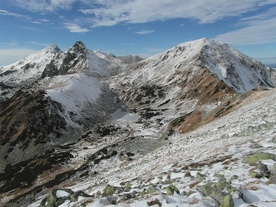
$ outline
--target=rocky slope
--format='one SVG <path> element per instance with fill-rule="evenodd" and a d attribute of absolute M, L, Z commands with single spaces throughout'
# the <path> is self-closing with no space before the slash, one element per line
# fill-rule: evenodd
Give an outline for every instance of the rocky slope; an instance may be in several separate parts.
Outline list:
<path fill-rule="evenodd" d="M 181 44 L 169 50 L 134 64 L 127 68 L 120 74 L 111 78 L 109 82 L 111 86 L 119 95 L 121 100 L 128 106 L 130 111 L 140 114 L 144 122 L 151 127 L 155 127 L 157 121 L 164 125 L 169 124 L 169 128 L 176 128 L 183 132 L 192 130 L 198 126 L 210 121 L 223 114 L 233 107 L 237 101 L 236 94 L 242 94 L 253 89 L 260 87 L 273 87 L 274 85 L 270 72 L 265 66 L 258 62 L 231 48 L 226 44 L 207 39 L 198 40 Z"/>
<path fill-rule="evenodd" d="M 0 155 L 1 193 L 15 190 L 22 187 L 25 188 L 31 186 L 38 176 L 58 166 L 72 156 L 68 149 L 61 149 L 66 145 L 77 142 L 83 132 L 94 126 L 96 123 L 104 121 L 111 118 L 111 114 L 119 108 L 120 104 L 116 102 L 116 96 L 103 81 L 116 71 L 120 67 L 124 65 L 118 58 L 105 56 L 102 54 L 88 50 L 80 41 L 63 53 L 55 46 L 51 46 L 16 63 L 5 67 L 1 67 L 1 89 L 0 122 Z M 31 176 L 28 172 L 32 172 Z"/>
<path fill-rule="evenodd" d="M 225 140 L 208 133 L 210 129 L 207 124 L 229 114 L 230 117 L 251 98 L 264 93 L 259 91 L 273 87 L 273 81 L 266 67 L 222 43 L 206 39 L 202 39 L 195 41 L 181 44 L 169 50 L 144 60 L 134 56 L 118 57 L 98 51 L 90 51 L 79 41 L 65 52 L 60 51 L 55 45 L 12 65 L 1 68 L 0 83 L 3 96 L 0 107 L 0 148 L 1 152 L 0 163 L 0 193 L 1 205 L 16 206 L 26 206 L 32 203 L 43 206 L 80 205 L 78 201 L 91 203 L 87 206 L 94 206 L 91 196 L 99 198 L 96 202 L 112 203 L 113 199 L 111 195 L 121 193 L 131 197 L 133 202 L 139 198 L 144 205 L 148 192 L 139 197 L 135 193 L 130 195 L 126 189 L 102 188 L 108 183 L 111 187 L 117 178 L 120 183 L 135 185 L 131 189 L 139 192 L 151 179 L 143 178 L 150 176 L 154 180 L 161 176 L 164 171 L 156 165 L 161 162 L 166 172 L 175 169 L 169 167 L 170 163 L 178 166 L 176 162 L 170 155 L 171 150 L 187 150 L 186 145 L 180 144 L 181 140 L 190 140 L 190 147 L 200 146 L 204 150 L 202 140 Z M 151 197 L 158 193 L 164 193 L 165 186 L 175 193 L 182 189 L 177 183 L 169 182 L 176 187 L 162 185 L 150 193 Z M 206 129 L 200 139 L 195 136 L 187 138 L 188 134 L 179 133 L 194 133 L 202 129 Z M 53 190 L 47 200 L 46 193 L 54 188 L 69 188 L 73 190 Z M 231 118 L 234 122 L 229 125 L 229 134 L 237 119 Z M 205 163 L 199 157 L 194 158 L 196 163 Z M 158 204 L 164 202 L 159 198 L 150 205 Z M 24 70 L 25 65 L 33 65 L 29 70 Z M 268 101 L 273 103 L 274 91 Z M 244 108 L 255 117 L 252 109 Z M 224 127 L 219 124 L 218 128 L 221 133 Z M 208 199 L 212 203 L 222 201 Z M 251 122 L 248 117 L 243 123 Z M 238 138 L 233 145 L 242 141 Z M 269 127 L 267 134 L 273 133 Z M 212 159 L 212 149 L 208 159 Z M 121 199 L 115 197 L 116 204 Z M 180 163 L 177 172 L 183 167 Z M 214 163 L 220 160 L 214 157 Z M 200 189 L 192 188 L 191 189 L 200 192 Z M 273 119 L 269 113 L 268 120 Z M 183 160 L 187 155 L 182 154 Z M 157 158 L 161 161 L 154 163 Z M 145 184 L 138 185 L 137 181 Z"/>
<path fill-rule="evenodd" d="M 128 206 L 132 207 L 141 206 L 197 206 L 225 206 L 229 207 L 240 206 L 244 207 L 255 206 L 271 207 L 276 205 L 276 182 L 275 178 L 276 152 L 275 109 L 276 91 L 274 90 L 255 92 L 243 101 L 240 108 L 200 128 L 188 133 L 171 135 L 167 141 L 158 140 L 152 150 L 146 153 L 136 153 L 129 159 L 121 153 L 108 159 L 104 158 L 104 151 L 112 153 L 112 148 L 106 148 L 100 143 L 97 147 L 93 144 L 85 144 L 86 148 L 82 150 L 82 154 L 79 159 L 86 155 L 90 163 L 90 167 L 86 169 L 84 177 L 80 174 L 69 181 L 58 186 L 53 190 L 49 192 L 46 197 L 44 193 L 30 206 L 67 206 L 71 207 L 83 205 L 88 207 L 101 206 Z M 94 151 L 102 149 L 102 160 L 98 162 L 90 158 L 95 156 Z M 140 148 L 149 147 L 150 139 L 144 139 L 139 144 Z M 134 145 L 139 143 L 125 139 L 123 145 Z M 113 149 L 121 149 L 114 144 Z"/>
<path fill-rule="evenodd" d="M 56 45 L 52 45 L 28 57 L 8 66 L 4 66 L 0 67 L 0 92 L 1 94 L 0 103 L 5 100 L 11 97 L 17 91 L 22 87 L 27 85 L 32 84 L 40 78 L 46 67 L 52 61 L 56 59 L 60 56 L 62 52 Z"/>

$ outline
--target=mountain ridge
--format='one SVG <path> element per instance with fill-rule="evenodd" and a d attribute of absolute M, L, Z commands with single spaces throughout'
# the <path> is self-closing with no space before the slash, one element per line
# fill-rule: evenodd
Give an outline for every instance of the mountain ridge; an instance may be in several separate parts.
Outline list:
<path fill-rule="evenodd" d="M 20 81 L 32 74 L 27 72 L 27 76 L 13 82 L 12 89 L 2 87 L 9 84 L 6 80 L 14 77 L 4 73 L 10 69 L 1 67 L 0 77 L 1 89 L 1 94 L 9 93 L 0 105 L 0 149 L 3 153 L 0 158 L 0 185 L 1 189 L 0 198 L 6 198 L 6 205 L 8 201 L 19 202 L 15 206 L 29 205 L 32 201 L 27 200 L 39 192 L 46 196 L 42 189 L 50 190 L 54 187 L 77 185 L 79 181 L 89 183 L 91 178 L 98 179 L 99 184 L 92 184 L 100 187 L 107 182 L 103 176 L 109 177 L 121 167 L 126 168 L 131 167 L 134 160 L 134 169 L 138 168 L 136 162 L 156 156 L 159 149 L 170 152 L 170 145 L 177 145 L 176 137 L 185 142 L 187 133 L 192 133 L 198 131 L 241 108 L 257 93 L 263 94 L 273 86 L 269 71 L 265 66 L 232 49 L 227 45 L 206 38 L 181 44 L 164 52 L 143 60 L 132 56 L 124 58 L 104 53 L 100 51 L 91 51 L 81 42 L 77 42 L 65 52 L 60 52 L 56 46 L 52 46 L 44 51 L 48 58 L 41 65 L 33 80 L 27 84 Z M 18 61 L 18 73 L 22 72 L 27 62 L 22 61 L 22 67 Z M 84 183 L 82 189 L 91 195 L 96 196 Z M 37 202 L 42 206 L 47 204 L 39 198 Z M 32 179 L 28 179 L 28 174 L 32 170 Z M 193 135 L 194 142 L 200 141 Z M 223 131 L 221 124 L 217 130 Z M 13 175 L 9 172 L 18 172 Z"/>

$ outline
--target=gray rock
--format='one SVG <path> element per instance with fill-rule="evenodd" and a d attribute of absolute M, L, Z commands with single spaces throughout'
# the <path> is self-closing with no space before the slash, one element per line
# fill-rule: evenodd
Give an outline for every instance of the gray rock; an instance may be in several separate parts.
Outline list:
<path fill-rule="evenodd" d="M 276 155 L 274 154 L 263 152 L 256 152 L 256 153 L 249 155 L 245 156 L 242 161 L 244 163 L 248 163 L 250 165 L 254 166 L 258 165 L 259 161 L 264 160 L 270 159 L 275 160 L 276 160 Z"/>
<path fill-rule="evenodd" d="M 213 199 L 218 202 L 221 207 L 234 207 L 234 203 L 231 193 L 233 191 L 233 187 L 228 183 L 227 183 L 225 178 L 222 179 L 216 183 L 211 183 L 213 182 L 208 183 L 205 185 L 201 186 L 197 186 L 196 190 L 197 189 L 203 196 L 214 198 Z"/>
<path fill-rule="evenodd" d="M 81 191 L 75 192 L 69 189 L 53 189 L 46 198 L 42 200 L 39 206 L 40 207 L 55 207 L 61 205 L 66 201 L 76 202 L 77 201 L 79 196 L 86 197 L 91 197 L 91 196 Z M 61 191 L 62 193 L 57 193 Z"/>
<path fill-rule="evenodd" d="M 271 170 L 270 172 L 269 183 L 272 184 L 276 184 L 276 164 L 274 164 L 274 166 Z"/>

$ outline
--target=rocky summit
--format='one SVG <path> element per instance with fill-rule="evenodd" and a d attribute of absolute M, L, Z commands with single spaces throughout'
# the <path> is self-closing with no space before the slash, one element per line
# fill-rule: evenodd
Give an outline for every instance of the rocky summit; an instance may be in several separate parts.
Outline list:
<path fill-rule="evenodd" d="M 275 70 L 270 68 L 223 43 L 204 38 L 178 45 L 164 52 L 145 59 L 133 55 L 121 57 L 99 51 L 90 51 L 80 40 L 63 53 L 55 44 L 13 64 L 0 67 L 0 206 L 54 207 L 59 206 L 166 206 L 276 206 L 276 111 Z"/>

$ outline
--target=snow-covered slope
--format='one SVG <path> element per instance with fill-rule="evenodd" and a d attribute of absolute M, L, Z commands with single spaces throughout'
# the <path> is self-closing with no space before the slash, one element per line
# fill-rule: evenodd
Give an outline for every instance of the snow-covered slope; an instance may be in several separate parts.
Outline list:
<path fill-rule="evenodd" d="M 90 120 L 91 116 L 96 116 L 94 122 L 101 116 L 100 120 L 104 119 L 104 113 L 107 117 L 111 116 L 107 112 L 116 107 L 114 103 L 109 103 L 113 96 L 111 92 L 107 92 L 108 87 L 102 82 L 111 75 L 118 72 L 118 68 L 121 68 L 124 64 L 121 60 L 115 57 L 99 51 L 94 52 L 86 48 L 82 42 L 77 42 L 64 53 L 56 46 L 51 46 L 9 66 L 1 67 L 0 82 L 1 92 L 3 96 L 1 97 L 2 101 L 12 96 L 22 87 L 31 88 L 35 90 L 46 90 L 49 98 L 61 104 L 64 109 L 62 113 L 70 125 L 80 127 L 79 125 L 90 125 L 83 120 Z M 99 107 L 99 102 L 109 102 Z M 106 98 L 107 94 L 111 96 Z M 104 95 L 100 94 L 107 93 Z"/>
<path fill-rule="evenodd" d="M 54 60 L 58 59 L 62 53 L 62 52 L 56 45 L 52 45 L 17 62 L 8 66 L 4 66 L 0 67 L 0 92 L 1 96 L 0 101 L 1 102 L 11 97 L 17 91 L 21 88 L 28 85 L 32 84 L 39 79 L 42 75 L 47 66 Z"/>
<path fill-rule="evenodd" d="M 19 61 L 13 64 L 6 66 L 0 67 L 0 82 L 11 84 L 13 83 L 16 84 L 31 83 L 35 81 L 40 78 L 45 68 L 49 63 L 55 59 L 57 59 L 62 52 L 56 45 L 52 45 Z"/>
<path fill-rule="evenodd" d="M 168 207 L 172 206 L 197 207 L 223 206 L 234 207 L 259 206 L 269 207 L 276 206 L 276 180 L 270 176 L 275 176 L 276 155 L 275 132 L 276 121 L 274 115 L 276 111 L 275 105 L 276 91 L 274 90 L 257 92 L 243 102 L 241 108 L 234 112 L 227 115 L 192 132 L 184 134 L 175 134 L 166 141 L 159 139 L 153 144 L 152 139 L 144 139 L 137 137 L 124 138 L 110 143 L 108 148 L 103 142 L 98 142 L 97 146 L 91 143 L 85 143 L 75 150 L 76 156 L 72 165 L 77 165 L 86 170 L 80 172 L 47 195 L 41 195 L 30 207 L 34 207 L 52 200 L 59 201 L 61 206 L 71 207 L 81 205 L 88 207 L 113 206 L 145 207 L 150 206 L 163 206 Z M 146 153 L 138 151 L 148 147 L 152 149 Z M 117 134 L 104 137 L 112 140 Z M 133 153 L 132 157 L 128 159 L 127 153 Z M 137 151 L 132 151 L 139 142 Z M 79 199 L 72 199 L 72 195 L 76 196 Z M 87 168 L 80 164 L 86 163 Z"/>
<path fill-rule="evenodd" d="M 234 104 L 234 98 L 237 94 L 244 93 L 261 86 L 266 87 L 273 87 L 273 82 L 270 76 L 269 70 L 263 65 L 223 43 L 204 38 L 194 41 L 183 43 L 164 52 L 125 67 L 122 73 L 113 77 L 109 80 L 111 88 L 118 93 L 121 100 L 128 106 L 130 111 L 138 113 L 142 118 L 141 122 L 145 123 L 145 127 L 158 128 L 158 131 L 165 129 L 176 128 L 182 132 L 191 130 L 197 127 L 201 123 L 205 123 L 214 119 L 220 114 L 219 111 L 226 112 L 230 107 L 226 106 Z"/>
<path fill-rule="evenodd" d="M 116 103 L 114 103 L 114 94 L 109 90 L 107 85 L 103 81 L 109 77 L 115 71 L 124 65 L 118 58 L 105 54 L 99 51 L 94 52 L 86 48 L 82 42 L 76 42 L 73 46 L 68 49 L 68 51 L 62 54 L 60 58 L 55 60 L 48 65 L 42 76 L 43 78 L 38 83 L 38 88 L 46 91 L 48 96 L 53 100 L 61 104 L 64 109 L 62 113 L 65 118 L 71 126 L 79 127 L 82 125 L 87 127 L 90 124 L 110 118 L 112 112 L 118 107 Z"/>
<path fill-rule="evenodd" d="M 84 72 L 91 76 L 101 77 L 106 78 L 119 69 L 123 64 L 121 60 L 113 56 L 105 54 L 99 51 L 94 52 L 86 48 L 82 42 L 77 42 L 65 52 L 63 52 L 55 45 L 50 46 L 15 63 L 7 66 L 0 67 L 0 88 L 2 95 L 9 98 L 18 90 L 22 87 L 35 82 L 40 79 L 47 77 Z"/>
<path fill-rule="evenodd" d="M 204 67 L 211 71 L 219 80 L 223 80 L 228 86 L 234 89 L 239 93 L 243 93 L 258 87 L 261 86 L 272 87 L 273 85 L 266 67 L 262 64 L 252 59 L 247 56 L 223 43 L 205 38 L 189 42 L 183 43 L 165 52 L 158 54 L 138 63 L 132 68 L 128 68 L 126 72 L 121 76 L 125 76 L 125 82 L 129 82 L 137 85 L 141 85 L 149 82 L 153 83 L 156 82 L 163 85 L 169 85 L 181 78 L 181 74 L 186 71 L 190 71 L 190 76 L 192 76 L 198 72 L 198 70 Z"/>

